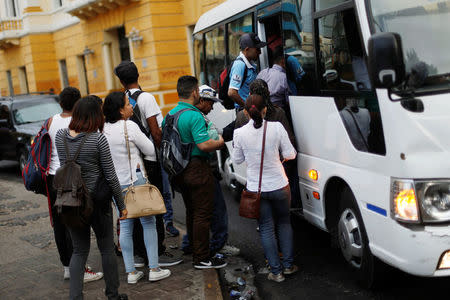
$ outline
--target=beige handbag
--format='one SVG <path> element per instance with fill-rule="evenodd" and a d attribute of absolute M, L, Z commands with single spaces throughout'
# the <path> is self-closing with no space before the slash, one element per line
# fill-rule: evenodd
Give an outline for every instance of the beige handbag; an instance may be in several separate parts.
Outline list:
<path fill-rule="evenodd" d="M 131 163 L 131 156 L 126 122 L 125 120 L 124 125 L 125 138 L 128 154 L 129 163 L 132 183 L 129 187 L 123 190 L 125 193 L 124 201 L 128 212 L 127 218 L 135 218 L 154 215 L 162 214 L 166 213 L 166 209 L 163 198 L 157 187 L 149 183 L 146 175 L 145 174 L 146 184 L 134 186 L 133 181 Z"/>

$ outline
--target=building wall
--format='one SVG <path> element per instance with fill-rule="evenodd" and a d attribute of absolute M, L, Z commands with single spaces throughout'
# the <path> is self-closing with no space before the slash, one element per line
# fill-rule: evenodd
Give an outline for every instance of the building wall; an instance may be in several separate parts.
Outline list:
<path fill-rule="evenodd" d="M 120 62 L 117 41 L 113 30 L 124 25 L 126 35 L 136 28 L 143 41 L 130 44 L 131 55 L 140 72 L 139 82 L 142 88 L 154 94 L 164 113 L 171 109 L 177 102 L 176 85 L 177 79 L 183 75 L 191 74 L 193 69 L 190 46 L 190 32 L 201 14 L 224 1 L 222 0 L 142 0 L 123 6 L 118 6 L 114 9 L 83 20 L 74 25 L 48 33 L 30 34 L 19 38 L 19 45 L 4 47 L 0 52 L 0 95 L 9 95 L 6 71 L 11 69 L 15 94 L 20 92 L 18 73 L 18 67 L 26 66 L 30 92 L 43 91 L 51 88 L 60 93 L 62 83 L 59 65 L 60 59 L 66 62 L 69 85 L 80 88 L 80 57 L 86 47 L 94 53 L 85 57 L 86 74 L 90 93 L 105 97 L 110 91 L 122 89 L 120 83 L 112 73 L 112 68 Z M 53 0 L 40 0 L 39 4 L 42 11 L 54 11 Z M 35 8 L 37 1 L 30 1 Z M 66 0 L 66 4 L 71 2 Z"/>

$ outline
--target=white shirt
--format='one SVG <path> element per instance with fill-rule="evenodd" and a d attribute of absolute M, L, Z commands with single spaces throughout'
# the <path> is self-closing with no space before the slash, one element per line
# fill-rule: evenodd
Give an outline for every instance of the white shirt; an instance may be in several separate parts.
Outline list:
<path fill-rule="evenodd" d="M 280 122 L 268 122 L 266 136 L 261 189 L 262 192 L 268 192 L 280 189 L 284 187 L 289 183 L 280 159 L 280 152 L 284 159 L 295 159 L 296 152 L 289 139 L 286 131 Z M 251 118 L 248 123 L 242 127 L 234 131 L 232 161 L 238 164 L 246 161 L 247 165 L 247 190 L 256 192 L 258 188 L 261 158 L 263 134 L 264 125 L 257 129 L 253 126 L 254 122 Z"/>
<path fill-rule="evenodd" d="M 72 118 L 71 116 L 64 118 L 59 114 L 57 114 L 52 117 L 52 121 L 50 127 L 48 131 L 52 142 L 52 152 L 50 166 L 49 170 L 49 174 L 54 175 L 55 175 L 56 171 L 60 166 L 60 162 L 57 151 L 55 142 L 56 134 L 57 133 L 59 129 L 68 128 Z"/>
<path fill-rule="evenodd" d="M 124 120 L 120 120 L 114 123 L 105 123 L 103 132 L 108 141 L 114 165 L 120 184 L 125 185 L 132 183 L 131 176 L 132 175 L 133 182 L 137 181 L 136 169 L 139 164 L 141 171 L 145 174 L 144 166 L 141 159 L 140 152 L 154 160 L 156 160 L 155 148 L 153 142 L 148 139 L 140 129 L 137 124 L 132 121 L 127 120 L 126 122 L 131 156 L 131 175 L 124 130 Z"/>
<path fill-rule="evenodd" d="M 154 96 L 148 92 L 144 92 L 139 95 L 138 99 L 136 99 L 141 114 L 140 118 L 142 123 L 147 130 L 149 130 L 149 127 L 147 121 L 148 118 L 155 116 L 159 127 L 162 127 L 163 116 Z M 153 159 L 148 156 L 145 156 L 144 159 L 149 160 L 156 161 L 156 155 Z M 129 92 L 132 94 L 140 89 L 130 89 Z M 150 138 L 152 140 L 151 135 Z"/>

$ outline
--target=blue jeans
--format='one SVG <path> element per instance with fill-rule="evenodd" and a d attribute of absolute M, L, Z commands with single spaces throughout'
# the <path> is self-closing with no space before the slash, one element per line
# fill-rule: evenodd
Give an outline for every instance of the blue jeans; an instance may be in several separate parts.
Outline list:
<path fill-rule="evenodd" d="M 291 195 L 289 184 L 285 187 L 274 191 L 261 193 L 260 215 L 259 222 L 260 236 L 265 255 L 269 263 L 272 273 L 276 275 L 282 272 L 283 268 L 290 268 L 293 263 L 293 231 L 291 225 L 289 212 Z M 282 262 L 280 260 L 277 243 L 277 237 L 283 257 Z M 274 233 L 276 229 L 277 234 Z"/>
<path fill-rule="evenodd" d="M 228 220 L 227 209 L 225 201 L 220 184 L 219 180 L 215 177 L 214 203 L 214 207 L 213 214 L 211 221 L 211 233 L 212 235 L 210 241 L 210 253 L 213 254 L 217 252 L 226 244 L 228 237 Z M 183 236 L 181 248 L 186 249 L 190 247 L 190 243 L 187 234 Z"/>
<path fill-rule="evenodd" d="M 144 236 L 144 241 L 149 263 L 149 268 L 158 268 L 158 241 L 156 227 L 156 220 L 155 216 L 147 216 L 139 218 L 143 228 Z M 119 238 L 125 267 L 127 273 L 135 271 L 134 262 L 133 229 L 135 219 L 126 219 L 124 220 L 120 220 L 120 234 Z M 141 172 L 137 172 L 138 180 L 133 185 L 141 185 L 146 182 Z M 126 188 L 131 185 L 121 185 L 122 189 Z"/>
<path fill-rule="evenodd" d="M 162 165 L 162 160 L 161 162 L 161 166 L 162 184 L 163 190 L 161 191 L 167 211 L 166 212 L 163 216 L 164 222 L 165 224 L 173 222 L 173 216 L 172 199 L 171 188 L 168 175 L 166 171 L 164 169 Z"/>

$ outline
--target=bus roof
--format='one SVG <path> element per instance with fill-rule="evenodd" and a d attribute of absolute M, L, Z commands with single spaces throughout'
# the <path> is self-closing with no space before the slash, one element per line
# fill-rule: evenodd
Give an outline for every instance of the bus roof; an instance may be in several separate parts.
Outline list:
<path fill-rule="evenodd" d="M 198 20 L 194 29 L 194 34 L 207 28 L 213 25 L 221 22 L 247 9 L 264 2 L 264 0 L 228 0 L 203 14 Z"/>

